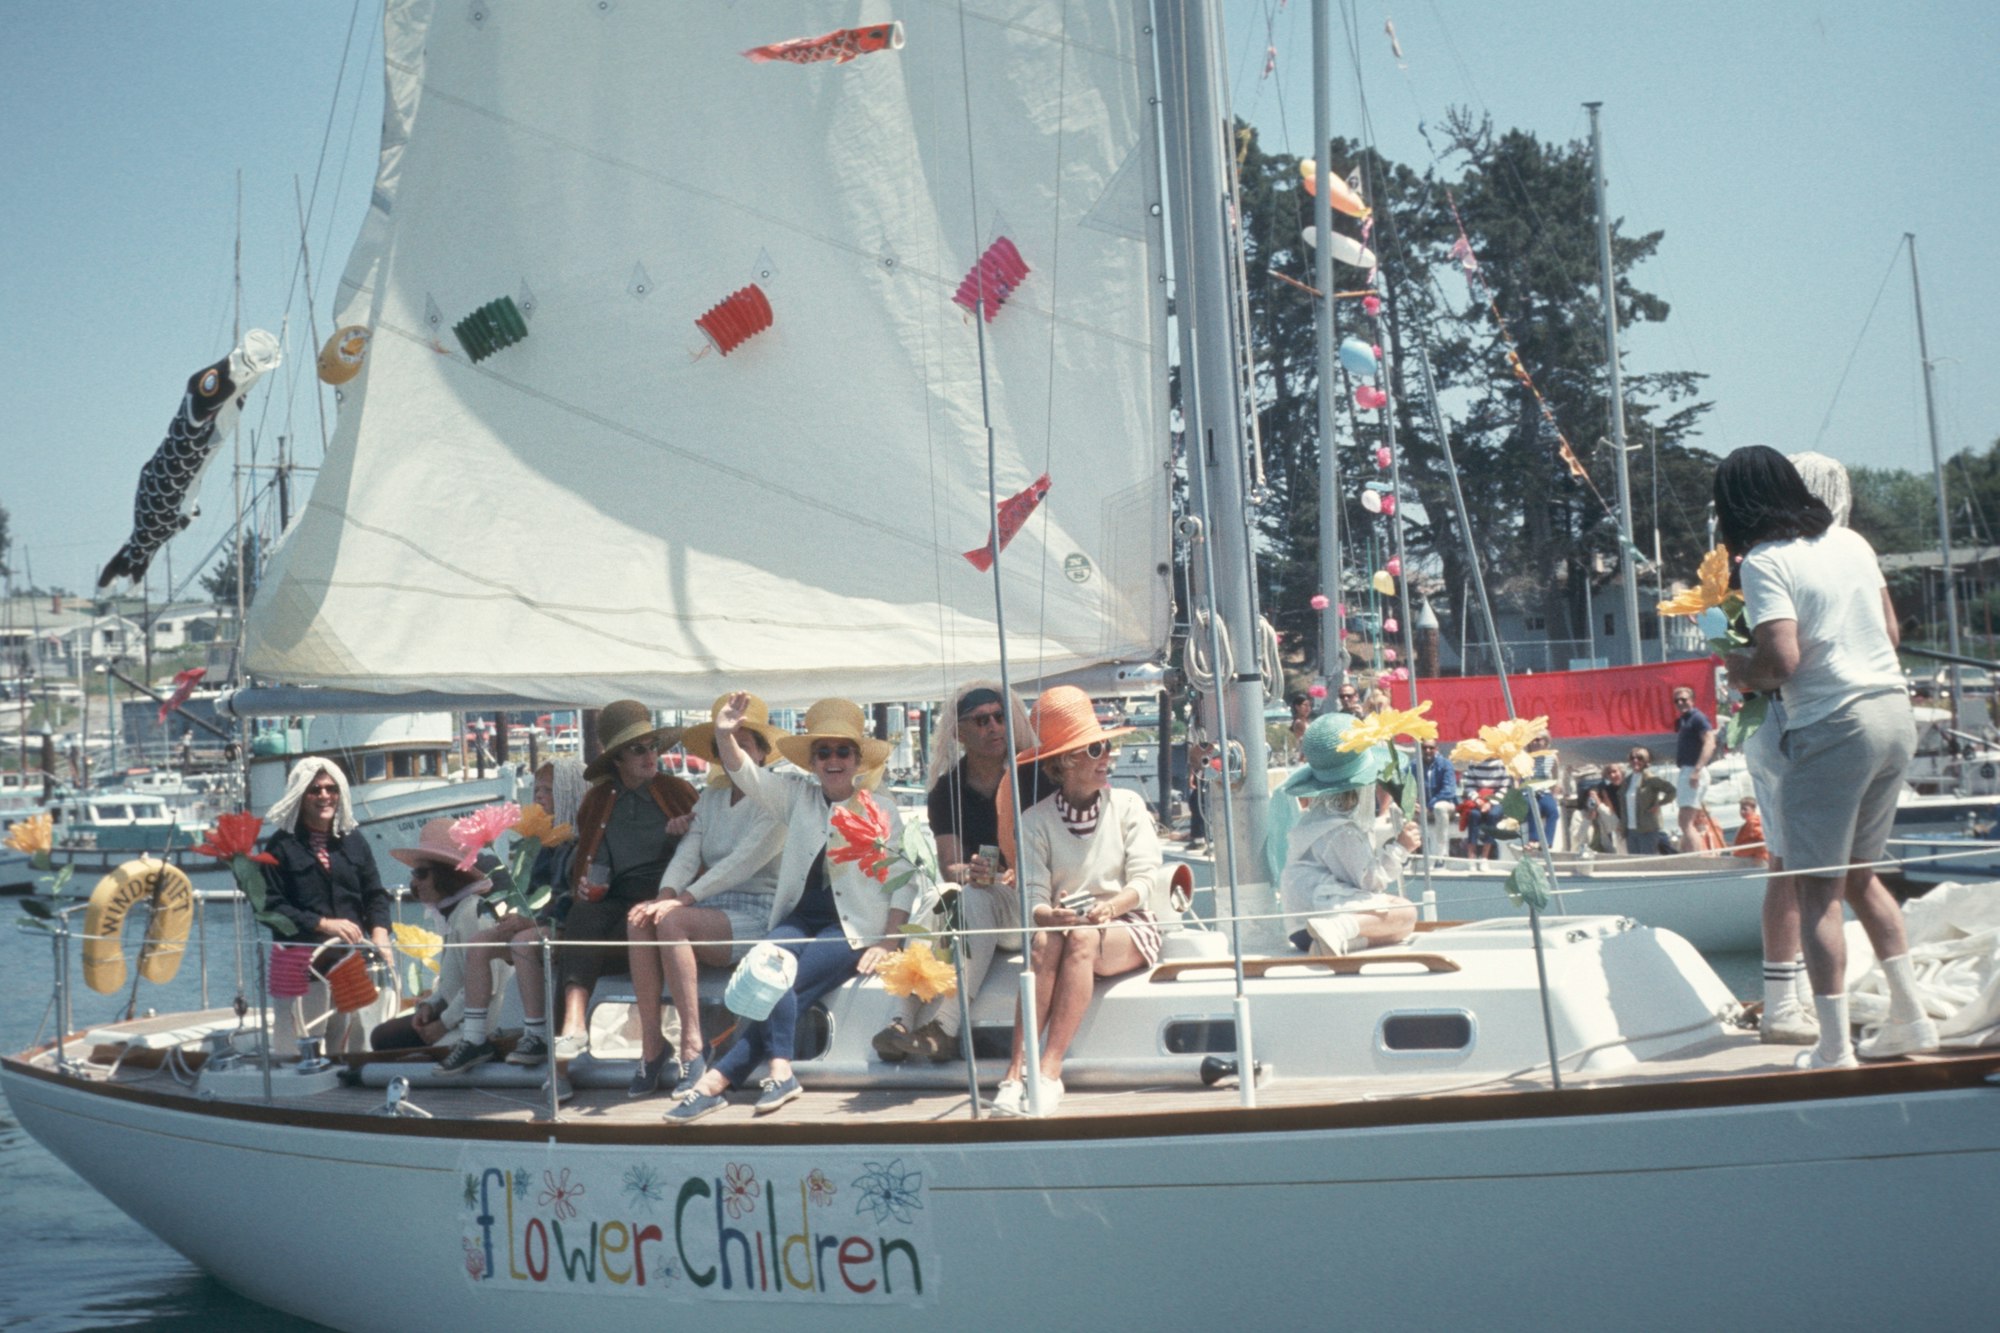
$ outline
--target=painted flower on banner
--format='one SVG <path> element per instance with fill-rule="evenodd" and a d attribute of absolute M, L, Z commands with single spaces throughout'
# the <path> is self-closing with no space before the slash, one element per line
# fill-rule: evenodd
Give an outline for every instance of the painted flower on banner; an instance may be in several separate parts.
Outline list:
<path fill-rule="evenodd" d="M 465 1264 L 468 1275 L 475 1280 L 484 1278 L 486 1270 L 483 1245 L 477 1240 L 468 1237 L 462 1239 L 465 1258 Z"/>
<path fill-rule="evenodd" d="M 644 1164 L 635 1164 L 624 1171 L 622 1182 L 624 1191 L 634 1204 L 649 1211 L 664 1200 L 664 1185 L 658 1169 Z"/>
<path fill-rule="evenodd" d="M 473 869 L 480 853 L 521 820 L 521 809 L 515 802 L 500 802 L 480 808 L 454 822 L 450 830 L 452 839 L 465 852 L 456 868 L 462 871 Z"/>
<path fill-rule="evenodd" d="M 1696 616 L 1707 610 L 1720 607 L 1737 595 L 1729 587 L 1730 565 L 1729 553 L 1725 547 L 1716 546 L 1706 554 L 1699 565 L 1697 586 L 1681 591 L 1671 598 L 1657 602 L 1657 613 L 1663 616 Z"/>
<path fill-rule="evenodd" d="M 726 1167 L 724 1185 L 724 1203 L 732 1219 L 751 1215 L 755 1210 L 760 1191 L 754 1168 L 746 1164 L 731 1163 Z"/>
<path fill-rule="evenodd" d="M 1549 718 L 1545 715 L 1531 719 L 1515 718 L 1490 726 L 1481 727 L 1477 738 L 1460 742 L 1452 751 L 1451 758 L 1454 763 L 1467 764 L 1483 760 L 1500 759 L 1515 778 L 1524 779 L 1533 776 L 1535 760 L 1526 750 L 1529 744 L 1548 729 Z"/>
<path fill-rule="evenodd" d="M 914 996 L 925 1003 L 957 993 L 956 971 L 952 965 L 934 954 L 929 940 L 913 939 L 879 966 L 876 973 L 885 991 L 894 996 Z"/>
<path fill-rule="evenodd" d="M 808 1188 L 810 1201 L 817 1206 L 825 1207 L 831 1204 L 837 1191 L 837 1185 L 820 1169 L 816 1168 L 808 1175 Z"/>
<path fill-rule="evenodd" d="M 859 1192 L 855 1215 L 868 1214 L 879 1224 L 891 1218 L 907 1224 L 914 1220 L 914 1211 L 923 1207 L 921 1196 L 922 1176 L 921 1171 L 906 1171 L 899 1157 L 886 1164 L 866 1162 L 866 1172 L 852 1183 Z"/>
<path fill-rule="evenodd" d="M 559 1177 L 550 1171 L 543 1171 L 544 1189 L 536 1199 L 539 1204 L 550 1209 L 557 1219 L 567 1219 L 575 1217 L 578 1211 L 576 1201 L 586 1193 L 585 1185 L 579 1180 L 572 1182 L 569 1168 L 562 1168 Z"/>
<path fill-rule="evenodd" d="M 1424 716 L 1432 706 L 1432 701 L 1427 700 L 1408 710 L 1387 710 L 1359 719 L 1343 733 L 1337 747 L 1340 752 L 1359 752 L 1377 744 L 1392 742 L 1398 736 L 1407 736 L 1417 740 L 1436 740 L 1439 734 L 1437 724 Z"/>
<path fill-rule="evenodd" d="M 464 1203 L 469 1208 L 474 1208 L 478 1206 L 478 1176 L 467 1172 L 464 1177 Z"/>
<path fill-rule="evenodd" d="M 531 1174 L 525 1169 L 518 1169 L 513 1173 L 512 1182 L 512 1192 L 516 1198 L 525 1200 L 532 1184 Z"/>

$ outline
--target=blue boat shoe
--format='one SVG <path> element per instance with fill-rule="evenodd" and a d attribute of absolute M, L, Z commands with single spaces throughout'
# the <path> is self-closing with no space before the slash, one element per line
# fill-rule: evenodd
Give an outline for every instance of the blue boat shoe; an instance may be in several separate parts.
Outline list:
<path fill-rule="evenodd" d="M 802 1095 L 802 1088 L 794 1074 L 781 1081 L 768 1078 L 762 1081 L 762 1092 L 752 1109 L 755 1115 L 763 1115 L 771 1113 Z"/>
<path fill-rule="evenodd" d="M 681 1124 L 690 1123 L 721 1109 L 727 1104 L 723 1094 L 699 1094 L 691 1091 L 680 1098 L 674 1107 L 664 1114 L 663 1119 L 670 1124 Z"/>
<path fill-rule="evenodd" d="M 680 1066 L 680 1077 L 673 1087 L 673 1095 L 677 1097 L 683 1096 L 690 1092 L 708 1068 L 704 1057 L 698 1055 L 693 1060 L 684 1062 Z"/>
<path fill-rule="evenodd" d="M 651 1059 L 641 1059 L 628 1087 L 627 1096 L 634 1098 L 650 1095 L 658 1089 L 667 1068 L 671 1063 L 676 1077 L 669 1079 L 670 1086 L 678 1081 L 679 1065 L 670 1049 Z"/>

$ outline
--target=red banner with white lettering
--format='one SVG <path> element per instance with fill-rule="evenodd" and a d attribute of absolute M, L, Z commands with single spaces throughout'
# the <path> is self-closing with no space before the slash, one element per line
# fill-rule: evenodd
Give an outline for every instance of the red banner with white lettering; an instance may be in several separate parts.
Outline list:
<path fill-rule="evenodd" d="M 1679 686 L 1694 689 L 1697 709 L 1716 720 L 1715 664 L 1704 658 L 1637 666 L 1513 675 L 1508 678 L 1520 717 L 1548 716 L 1551 734 L 1558 740 L 1598 737 L 1655 735 L 1673 731 L 1675 720 L 1671 694 Z M 1427 678 L 1416 683 L 1421 698 L 1434 702 L 1427 716 L 1438 724 L 1441 741 L 1450 744 L 1476 735 L 1479 727 L 1500 721 L 1507 715 L 1497 676 Z"/>

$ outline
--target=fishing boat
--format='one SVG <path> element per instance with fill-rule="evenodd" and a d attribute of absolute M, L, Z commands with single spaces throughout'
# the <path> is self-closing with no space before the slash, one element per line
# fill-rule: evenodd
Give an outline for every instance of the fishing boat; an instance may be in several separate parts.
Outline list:
<path fill-rule="evenodd" d="M 368 333 L 316 490 L 279 549 L 246 625 L 250 669 L 289 683 L 241 706 L 273 712 L 392 711 L 427 690 L 486 707 L 637 696 L 690 706 L 743 686 L 790 705 L 833 691 L 875 699 L 935 697 L 964 676 L 1048 674 L 1154 661 L 1169 631 L 1170 491 L 1164 214 L 1173 214 L 1195 500 L 1186 518 L 1208 589 L 1247 590 L 1229 291 L 1229 140 L 1216 17 L 1206 4 L 996 0 L 973 9 L 821 3 L 661 16 L 640 6 L 389 3 L 385 29 L 388 114 L 375 201 L 343 283 L 338 322 Z M 1401 947 L 1317 962 L 1277 948 L 1253 833 L 1266 790 L 1259 672 L 1232 669 L 1220 677 L 1219 929 L 1176 920 L 1161 965 L 1103 985 L 1073 1051 L 1078 1087 L 1049 1118 L 995 1118 L 963 1087 L 964 1069 L 885 1072 L 866 1048 L 890 1001 L 871 980 L 829 998 L 806 1097 L 768 1118 L 740 1107 L 670 1130 L 653 1104 L 590 1085 L 596 1049 L 560 1079 L 436 1087 L 426 1063 L 270 1061 L 258 1005 L 74 1031 L 0 1062 L 0 1081 L 22 1126 L 106 1196 L 205 1270 L 254 1299 L 341 1329 L 541 1327 L 554 1317 L 614 1330 L 710 1316 L 746 1329 L 880 1328 L 889 1305 L 944 1324 L 1320 1323 L 1969 1322 L 1996 1294 L 1985 1238 L 2000 1171 L 1999 1053 L 1971 1052 L 1807 1074 L 1738 1026 L 1738 1005 L 1685 939 L 1611 914 L 1441 924 Z M 1827 1269 L 1883 1235 L 1926 1236 L 1923 1262 L 1882 1263 L 1864 1285 Z M 969 1030 L 988 1081 L 1014 969 L 984 987 Z M 544 542 L 499 540 L 473 492 L 533 503 Z M 1254 609 L 1216 606 L 1210 633 L 1253 642 Z M 1031 518 L 998 504 L 1050 478 Z"/>

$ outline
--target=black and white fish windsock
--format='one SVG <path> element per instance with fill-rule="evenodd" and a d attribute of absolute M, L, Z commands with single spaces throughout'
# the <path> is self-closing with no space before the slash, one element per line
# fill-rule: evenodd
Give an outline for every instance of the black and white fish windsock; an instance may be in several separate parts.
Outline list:
<path fill-rule="evenodd" d="M 120 577 L 140 580 L 158 549 L 190 524 L 199 511 L 197 501 L 200 480 L 219 445 L 233 426 L 250 386 L 282 360 L 279 339 L 262 329 L 252 329 L 227 357 L 196 372 L 189 380 L 180 409 L 170 423 L 164 441 L 141 470 L 134 508 L 134 527 L 130 538 L 105 567 L 97 583 L 101 589 Z"/>

